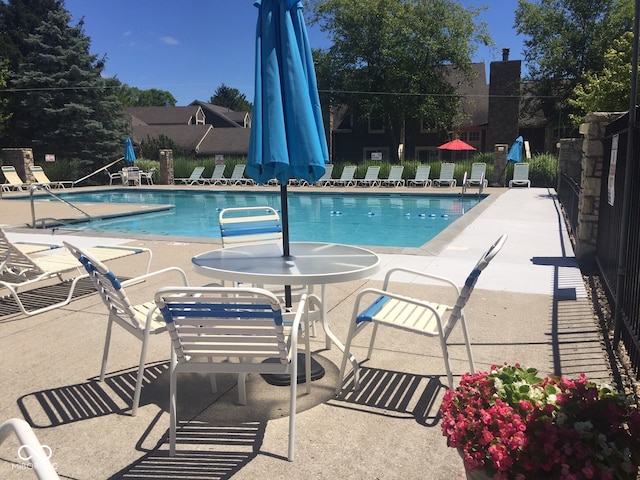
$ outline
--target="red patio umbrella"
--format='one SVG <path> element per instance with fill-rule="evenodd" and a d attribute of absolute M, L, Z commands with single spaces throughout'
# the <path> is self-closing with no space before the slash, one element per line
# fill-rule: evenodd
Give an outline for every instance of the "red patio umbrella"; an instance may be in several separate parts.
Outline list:
<path fill-rule="evenodd" d="M 444 144 L 439 146 L 438 149 L 444 150 L 459 151 L 473 151 L 477 149 L 471 145 L 459 139 L 455 139 Z"/>

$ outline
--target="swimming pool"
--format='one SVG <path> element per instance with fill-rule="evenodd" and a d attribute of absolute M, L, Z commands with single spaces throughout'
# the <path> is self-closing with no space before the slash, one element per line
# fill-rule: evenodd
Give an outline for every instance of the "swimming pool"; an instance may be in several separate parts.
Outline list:
<path fill-rule="evenodd" d="M 406 194 L 354 194 L 315 192 L 304 193 L 289 192 L 289 228 L 291 241 L 319 241 L 371 246 L 408 247 L 419 247 L 430 240 L 481 200 L 477 196 Z M 72 225 L 74 230 L 188 237 L 220 238 L 218 216 L 220 210 L 229 207 L 265 205 L 280 210 L 279 192 L 236 191 L 232 192 L 217 191 L 119 189 L 97 192 L 75 193 L 59 193 L 60 197 L 72 202 L 170 204 L 176 207 L 172 209 L 161 212 L 92 221 L 88 223 Z"/>

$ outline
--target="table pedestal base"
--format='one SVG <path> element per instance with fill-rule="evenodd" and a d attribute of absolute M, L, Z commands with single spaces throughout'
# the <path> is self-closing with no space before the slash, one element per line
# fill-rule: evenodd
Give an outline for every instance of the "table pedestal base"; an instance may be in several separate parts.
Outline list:
<path fill-rule="evenodd" d="M 285 374 L 261 374 L 262 378 L 269 384 L 277 386 L 290 386 L 290 376 Z M 312 381 L 318 380 L 324 377 L 325 371 L 323 367 L 310 355 L 311 372 L 310 376 Z M 297 383 L 300 384 L 305 383 L 305 356 L 304 352 L 298 352 L 298 366 Z M 263 363 L 273 363 L 280 362 L 280 360 L 276 358 L 263 360 Z"/>

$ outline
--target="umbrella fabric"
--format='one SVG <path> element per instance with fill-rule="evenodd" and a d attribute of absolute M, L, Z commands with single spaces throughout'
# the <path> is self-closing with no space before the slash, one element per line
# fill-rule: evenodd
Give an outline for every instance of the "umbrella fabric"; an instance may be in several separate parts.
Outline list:
<path fill-rule="evenodd" d="M 283 186 L 291 178 L 302 179 L 314 184 L 325 172 L 324 164 L 328 162 L 328 152 L 312 57 L 302 11 L 302 3 L 298 0 L 257 0 L 253 3 L 259 10 L 256 41 L 255 91 L 248 159 L 245 173 L 260 184 L 276 177 Z"/>
<path fill-rule="evenodd" d="M 130 137 L 127 137 L 125 141 L 125 151 L 124 158 L 127 163 L 133 164 L 136 159 L 131 139 Z"/>
<path fill-rule="evenodd" d="M 516 163 L 521 162 L 522 158 L 523 142 L 523 136 L 518 136 L 514 143 L 511 147 L 509 151 L 507 156 L 507 160 Z"/>
<path fill-rule="evenodd" d="M 476 148 L 459 139 L 456 139 L 439 146 L 438 149 L 444 150 L 461 151 L 467 151 L 476 150 Z"/>

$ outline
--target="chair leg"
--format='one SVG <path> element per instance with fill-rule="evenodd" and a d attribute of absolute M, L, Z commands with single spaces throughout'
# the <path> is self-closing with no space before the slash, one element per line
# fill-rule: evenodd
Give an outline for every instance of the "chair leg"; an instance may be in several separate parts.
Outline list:
<path fill-rule="evenodd" d="M 171 457 L 175 455 L 176 447 L 177 419 L 177 373 L 176 369 L 177 361 L 172 350 L 171 360 L 170 375 L 170 449 L 169 453 Z"/>
<path fill-rule="evenodd" d="M 290 411 L 289 430 L 288 453 L 288 461 L 294 461 L 295 428 L 296 408 L 297 384 L 297 352 L 294 353 L 291 366 L 290 389 Z"/>
<path fill-rule="evenodd" d="M 111 335 L 112 330 L 113 322 L 111 318 L 109 318 L 107 328 L 104 347 L 103 354 L 101 369 L 100 377 L 100 381 L 104 381 L 105 374 L 106 372 L 106 368 L 109 351 Z"/>
<path fill-rule="evenodd" d="M 211 392 L 213 393 L 217 393 L 217 384 L 216 377 L 215 373 L 211 373 L 209 376 L 210 380 L 210 384 Z M 213 363 L 213 357 L 208 357 L 208 359 L 209 363 Z"/>
<path fill-rule="evenodd" d="M 140 399 L 141 393 L 141 389 L 144 377 L 145 363 L 146 353 L 148 345 L 149 337 L 148 335 L 145 335 L 142 341 L 142 345 L 138 370 L 137 374 L 136 383 L 133 400 L 132 406 L 132 410 L 131 415 L 136 417 Z"/>
<path fill-rule="evenodd" d="M 378 325 L 377 323 L 374 323 L 369 345 L 369 346 L 366 359 L 370 359 L 371 358 L 376 337 L 377 333 Z"/>

